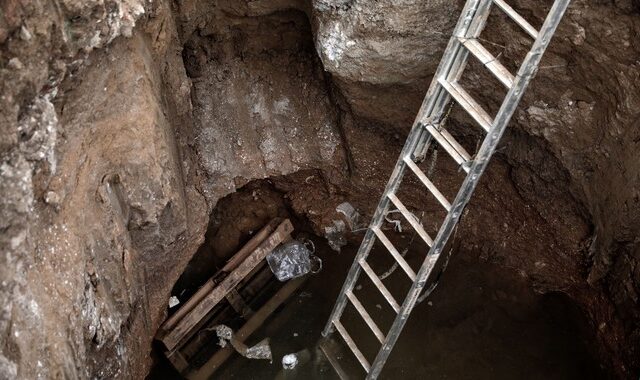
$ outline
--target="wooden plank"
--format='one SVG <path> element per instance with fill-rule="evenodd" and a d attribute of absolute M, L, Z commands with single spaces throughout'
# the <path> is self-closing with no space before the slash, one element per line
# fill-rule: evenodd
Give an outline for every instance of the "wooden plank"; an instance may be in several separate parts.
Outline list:
<path fill-rule="evenodd" d="M 201 326 L 196 326 L 197 334 L 195 339 L 190 338 L 183 339 L 178 349 L 189 362 L 215 335 L 211 328 L 235 316 L 235 310 L 229 305 L 223 310 L 212 318 L 209 318 L 210 313 L 202 320 L 207 322 Z M 243 299 L 250 300 L 254 299 L 258 292 L 263 289 L 270 280 L 277 281 L 272 273 L 265 259 L 239 284 L 233 289 L 239 292 Z M 246 321 L 256 312 L 252 310 L 251 314 L 244 317 Z M 216 310 L 223 303 L 219 303 L 213 310 Z"/>
<path fill-rule="evenodd" d="M 342 380 L 349 380 L 350 378 L 347 373 L 347 372 L 338 358 L 343 358 L 347 356 L 345 351 L 339 348 L 336 341 L 330 338 L 324 338 L 319 342 L 319 347 L 322 352 L 327 360 L 338 376 Z"/>
<path fill-rule="evenodd" d="M 239 266 L 238 265 L 244 261 L 248 255 L 252 252 L 279 226 L 282 221 L 280 218 L 275 218 L 266 225 L 255 235 L 232 257 L 222 269 L 223 272 L 230 272 Z"/>
<path fill-rule="evenodd" d="M 215 288 L 218 282 L 216 279 L 220 278 L 220 274 L 224 272 L 229 272 L 233 270 L 273 232 L 281 221 L 280 219 L 273 219 L 266 225 L 255 235 L 228 261 L 226 265 L 209 280 L 185 303 L 170 317 L 165 321 L 161 327 L 161 335 L 165 335 L 163 332 L 169 331 L 203 299 Z"/>
<path fill-rule="evenodd" d="M 243 342 L 262 325 L 267 318 L 306 281 L 306 278 L 300 277 L 289 281 L 264 305 L 236 332 L 235 337 L 238 341 Z M 188 374 L 187 378 L 191 380 L 199 380 L 208 379 L 235 351 L 229 347 L 225 347 L 216 352 L 202 367 Z"/>
<path fill-rule="evenodd" d="M 249 318 L 254 312 L 247 304 L 241 296 L 236 289 L 232 289 L 225 297 L 230 304 L 237 313 L 244 318 Z"/>
<path fill-rule="evenodd" d="M 275 231 L 254 250 L 248 257 L 215 288 L 204 298 L 186 315 L 178 322 L 173 330 L 167 332 L 167 334 L 160 339 L 165 345 L 168 350 L 174 350 L 180 341 L 205 317 L 207 313 L 257 265 L 278 245 L 283 241 L 283 239 L 293 231 L 293 227 L 288 219 L 280 224 Z"/>
<path fill-rule="evenodd" d="M 233 317 L 237 314 L 230 305 L 221 302 L 213 308 L 211 312 L 181 341 L 179 345 L 174 351 L 180 351 L 187 361 L 190 362 L 197 356 L 201 349 L 209 343 L 212 338 L 217 340 L 215 331 L 208 329 L 221 323 L 219 322 Z"/>
<path fill-rule="evenodd" d="M 173 351 L 175 352 L 166 352 L 165 355 L 170 362 L 171 362 L 173 366 L 177 371 L 181 373 L 189 367 L 189 364 L 182 354 L 178 351 Z"/>
<path fill-rule="evenodd" d="M 252 300 L 264 289 L 268 282 L 276 279 L 271 270 L 265 260 L 261 265 L 262 270 L 257 272 L 254 276 L 241 287 L 236 287 L 240 294 L 242 295 L 243 299 Z"/>
<path fill-rule="evenodd" d="M 192 356 L 189 356 L 189 352 L 186 348 L 192 343 L 199 345 L 206 341 L 207 337 L 203 330 L 209 323 L 209 321 L 220 318 L 222 319 L 228 316 L 235 315 L 235 312 L 231 306 L 225 303 L 218 303 L 180 340 L 179 344 L 174 349 L 174 351 L 180 351 L 187 360 L 190 361 Z"/>

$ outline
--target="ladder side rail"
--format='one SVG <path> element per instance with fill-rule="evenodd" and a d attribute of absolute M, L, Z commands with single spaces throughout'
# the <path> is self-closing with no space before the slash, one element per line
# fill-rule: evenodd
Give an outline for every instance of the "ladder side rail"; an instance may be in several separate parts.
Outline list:
<path fill-rule="evenodd" d="M 347 275 L 347 277 L 341 289 L 333 309 L 322 333 L 323 337 L 328 337 L 333 331 L 333 322 L 341 316 L 347 303 L 347 292 L 352 291 L 359 276 L 362 270 L 360 262 L 366 260 L 375 240 L 374 228 L 379 228 L 389 207 L 390 201 L 386 194 L 395 192 L 399 187 L 405 168 L 405 164 L 400 158 L 394 168 L 394 170 L 380 200 L 373 217 Z M 406 142 L 402 152 L 401 157 L 410 153 L 414 149 L 420 134 L 420 127 L 417 123 L 412 129 Z"/>
<path fill-rule="evenodd" d="M 438 78 L 450 78 L 458 81 L 467 65 L 468 57 L 468 50 L 460 42 L 459 37 L 471 38 L 479 36 L 484 29 L 494 0 L 480 0 L 469 9 L 475 9 L 470 17 L 470 10 L 464 7 L 458 26 L 454 31 L 441 62 L 441 66 L 434 75 L 434 79 L 425 98 L 425 103 L 418 114 L 416 119 L 425 125 L 433 123 L 436 119 L 443 118 L 448 105 L 451 101 L 451 95 L 438 83 Z M 418 144 L 417 154 L 413 155 L 417 158 L 424 158 L 432 140 L 431 134 L 425 130 Z"/>
<path fill-rule="evenodd" d="M 443 57 L 417 116 L 409 136 L 375 212 L 369 227 L 366 232 L 362 242 L 332 311 L 323 331 L 322 335 L 326 337 L 333 331 L 333 320 L 342 315 L 347 302 L 346 292 L 352 290 L 361 272 L 360 261 L 367 257 L 375 239 L 372 227 L 379 227 L 389 206 L 390 200 L 386 195 L 397 190 L 406 165 L 403 160 L 404 157 L 412 154 L 419 139 L 424 138 L 423 129 L 420 125 L 421 115 L 428 110 L 432 109 L 434 96 L 437 91 L 442 89 L 438 82 L 437 78 L 449 69 L 456 50 L 456 44 L 460 45 L 455 37 L 451 37 Z M 471 23 L 476 10 L 481 0 L 467 0 L 466 4 L 455 28 L 454 34 L 467 29 Z"/>
<path fill-rule="evenodd" d="M 376 379 L 380 373 L 385 362 L 405 323 L 440 256 L 448 239 L 452 233 L 482 174 L 485 170 L 510 120 L 530 81 L 536 73 L 536 69 L 571 0 L 556 0 L 531 50 L 527 55 L 516 76 L 516 81 L 502 105 L 495 120 L 493 129 L 485 139 L 473 163 L 470 173 L 466 178 L 437 236 L 434 244 L 431 248 L 418 273 L 418 277 L 412 286 L 391 328 L 383 345 L 375 359 L 368 374 L 367 379 Z"/>
<path fill-rule="evenodd" d="M 493 0 L 482 0 L 477 9 L 477 14 L 473 21 L 468 29 L 467 33 L 463 35 L 454 35 L 454 37 L 477 38 L 481 34 L 485 27 L 493 4 Z"/>
<path fill-rule="evenodd" d="M 455 36 L 459 34 L 466 34 L 467 30 L 471 26 L 476 12 L 481 2 L 486 0 L 467 0 L 463 9 L 461 15 L 445 50 L 439 65 L 433 77 L 432 81 L 423 101 L 420 109 L 413 124 L 424 123 L 424 119 L 433 113 L 433 109 L 436 103 L 436 95 L 443 90 L 438 82 L 437 78 L 447 75 L 450 71 L 458 52 L 462 47 Z"/>
<path fill-rule="evenodd" d="M 450 83 L 457 83 L 461 78 L 468 64 L 468 60 L 470 53 L 468 49 L 460 42 L 460 38 L 477 38 L 485 28 L 494 0 L 480 0 L 474 17 L 467 30 L 452 34 L 452 38 L 457 44 L 458 48 L 450 70 L 442 76 L 437 78 L 438 81 L 443 80 Z M 452 94 L 446 89 L 443 91 L 446 95 L 437 100 L 441 103 L 440 107 L 445 110 L 452 99 Z M 425 124 L 434 122 L 434 120 L 424 119 Z M 470 113 L 472 110 L 464 110 L 472 117 Z M 434 114 L 435 118 L 440 118 L 441 115 Z M 440 130 L 440 124 L 438 121 L 438 127 Z"/>
<path fill-rule="evenodd" d="M 483 6 L 482 2 L 486 2 L 488 0 L 467 0 L 445 50 L 442 58 L 438 67 L 415 120 L 414 125 L 418 123 L 427 124 L 426 120 L 433 117 L 435 115 L 443 113 L 444 108 L 450 99 L 449 95 L 438 82 L 438 78 L 448 74 L 461 47 L 457 39 L 456 35 L 465 35 L 470 28 L 477 29 L 477 25 L 474 21 L 477 10 Z M 431 135 L 427 130 L 422 130 L 414 157 L 424 157 L 430 144 L 431 139 Z M 443 96 L 446 101 L 442 101 Z"/>

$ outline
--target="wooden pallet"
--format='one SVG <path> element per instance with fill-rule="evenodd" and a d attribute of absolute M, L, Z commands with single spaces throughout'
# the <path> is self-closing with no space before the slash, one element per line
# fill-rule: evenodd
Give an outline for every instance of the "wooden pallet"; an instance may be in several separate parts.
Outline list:
<path fill-rule="evenodd" d="M 165 355 L 172 364 L 181 374 L 190 378 L 208 378 L 233 352 L 231 348 L 220 349 L 210 354 L 212 342 L 218 342 L 213 327 L 227 321 L 242 318 L 247 322 L 236 332 L 236 339 L 243 341 L 260 326 L 273 311 L 303 283 L 302 279 L 291 280 L 282 286 L 278 283 L 268 267 L 265 257 L 280 244 L 290 240 L 293 227 L 288 219 L 283 221 L 274 219 L 262 229 L 230 259 L 226 265 L 200 288 L 197 292 L 163 323 L 156 337 L 165 347 Z M 251 306 L 258 300 L 268 298 L 255 312 Z M 203 355 L 208 356 L 203 365 Z M 279 290 L 273 289 L 280 286 Z"/>

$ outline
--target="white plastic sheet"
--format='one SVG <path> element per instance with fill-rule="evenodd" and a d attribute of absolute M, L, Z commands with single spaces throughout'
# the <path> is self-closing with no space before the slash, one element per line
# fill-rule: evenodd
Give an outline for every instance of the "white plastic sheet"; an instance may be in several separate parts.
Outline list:
<path fill-rule="evenodd" d="M 322 266 L 322 261 L 317 256 L 313 255 L 312 244 L 305 244 L 296 240 L 294 240 L 283 244 L 272 251 L 266 258 L 270 268 L 278 280 L 283 282 L 295 278 L 302 276 L 310 272 L 315 273 L 319 272 Z"/>

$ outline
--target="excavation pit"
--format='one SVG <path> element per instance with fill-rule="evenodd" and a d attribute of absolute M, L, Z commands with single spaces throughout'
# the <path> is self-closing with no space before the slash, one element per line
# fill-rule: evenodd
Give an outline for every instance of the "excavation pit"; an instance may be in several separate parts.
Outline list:
<path fill-rule="evenodd" d="M 0 379 L 74 378 L 143 379 L 154 365 L 150 378 L 177 378 L 157 337 L 163 323 L 272 218 L 290 219 L 296 231 L 313 241 L 324 268 L 267 309 L 271 310 L 243 347 L 235 339 L 250 316 L 240 302 L 223 300 L 237 315 L 222 328 L 201 334 L 211 351 L 188 359 L 206 363 L 221 339 L 236 347 L 215 377 L 331 377 L 328 365 L 317 355 L 317 342 L 365 231 L 349 232 L 336 208 L 347 201 L 359 212 L 364 226 L 371 220 L 451 36 L 465 1 L 321 0 L 160 0 L 46 1 L 5 1 L 0 7 L 0 365 Z M 640 3 L 636 0 L 597 1 L 573 0 L 473 194 L 449 246 L 442 252 L 453 255 L 434 292 L 417 306 L 381 377 L 569 377 L 637 378 L 640 368 L 640 185 L 638 162 L 640 87 Z M 432 238 L 436 233 L 470 166 L 464 151 L 476 162 L 487 127 L 486 119 L 458 90 L 456 104 L 420 120 L 439 121 L 441 141 L 401 161 L 417 159 L 395 195 Z M 494 6 L 479 40 L 462 42 L 473 56 L 460 79 L 437 77 L 454 90 L 462 88 L 493 118 L 513 82 L 500 65 L 514 74 L 532 45 L 531 31 L 511 15 L 517 13 L 539 30 L 554 0 L 472 1 Z M 417 271 L 427 250 L 411 225 L 396 212 L 389 214 L 382 231 L 405 256 L 411 271 Z M 353 293 L 384 331 L 389 327 L 393 313 L 364 276 Z M 238 292 L 255 314 L 292 281 L 277 283 L 270 278 L 261 285 L 244 283 Z M 343 322 L 370 361 L 378 342 L 349 305 Z M 402 267 L 383 280 L 394 298 L 401 300 L 410 283 Z M 390 255 L 377 241 L 371 259 L 372 272 L 382 276 L 393 265 Z M 265 337 L 271 338 L 273 364 L 244 357 Z M 421 170 L 442 194 L 429 194 Z M 344 364 L 360 377 L 361 370 L 356 362 Z M 459 147 L 449 156 L 454 138 Z"/>
<path fill-rule="evenodd" d="M 533 291 L 529 280 L 501 267 L 485 255 L 464 250 L 454 239 L 451 251 L 451 259 L 433 292 L 416 307 L 381 376 L 401 375 L 411 378 L 430 376 L 457 378 L 507 378 L 526 377 L 567 379 L 604 378 L 607 372 L 598 366 L 592 348 L 596 341 L 583 312 L 566 296 L 560 293 L 537 294 Z M 288 296 L 250 335 L 245 343 L 250 346 L 268 338 L 273 357 L 273 362 L 249 359 L 235 352 L 213 372 L 200 370 L 219 348 L 215 332 L 203 337 L 210 342 L 192 364 L 194 370 L 186 372 L 189 378 L 229 378 L 304 378 L 322 379 L 339 378 L 319 346 L 322 341 L 321 333 L 364 233 L 363 229 L 345 233 L 348 244 L 338 252 L 330 247 L 326 238 L 315 233 L 317 226 L 292 209 L 286 189 L 305 175 L 253 182 L 221 200 L 212 214 L 206 241 L 187 267 L 172 293 L 184 301 L 218 268 L 272 217 L 287 217 L 294 221 L 297 230 L 291 235 L 312 239 L 323 264 L 322 272 L 305 276 L 305 281 Z M 393 269 L 389 254 L 383 246 L 375 244 L 370 257 L 371 266 L 397 300 L 411 284 L 402 268 Z M 389 305 L 366 278 L 361 277 L 353 292 L 381 329 L 388 329 L 394 315 Z M 348 306 L 342 322 L 370 361 L 380 344 L 353 308 Z M 395 223 L 386 222 L 383 228 L 392 243 L 401 249 L 409 265 L 418 266 L 426 251 L 416 241 L 412 231 L 398 232 Z M 337 334 L 333 334 L 343 368 L 354 378 L 364 373 Z M 159 349 L 158 361 L 149 379 L 166 378 L 168 372 L 180 376 Z M 252 305 L 258 308 L 283 285 L 270 274 L 271 282 L 262 290 L 263 298 Z M 281 362 L 283 357 L 293 352 L 301 359 L 293 369 L 284 369 Z M 235 329 L 240 328 L 247 319 L 237 315 L 224 322 Z"/>

